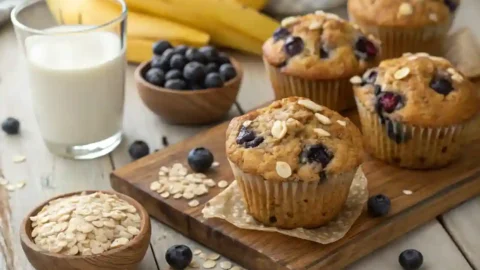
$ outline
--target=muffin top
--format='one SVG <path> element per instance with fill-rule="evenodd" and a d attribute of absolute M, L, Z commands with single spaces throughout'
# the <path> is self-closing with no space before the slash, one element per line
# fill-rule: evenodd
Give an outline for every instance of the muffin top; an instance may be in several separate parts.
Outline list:
<path fill-rule="evenodd" d="M 399 58 L 387 60 L 380 63 L 379 67 L 367 71 L 362 78 L 355 76 L 350 80 L 354 85 L 355 96 L 367 109 L 377 112 L 380 117 L 400 122 L 427 127 L 439 127 L 459 124 L 470 119 L 479 111 L 480 105 L 479 93 L 475 87 L 467 78 L 454 68 L 448 60 L 438 57 L 434 57 L 424 53 L 412 54 L 408 53 Z"/>
<path fill-rule="evenodd" d="M 378 64 L 380 51 L 380 42 L 372 36 L 366 36 L 357 26 L 346 21 L 335 15 L 318 11 L 314 14 L 309 14 L 299 17 L 288 17 L 282 21 L 281 27 L 276 30 L 271 38 L 267 40 L 263 46 L 263 55 L 265 60 L 272 65 L 279 68 L 282 73 L 309 79 L 330 79 L 347 78 L 362 73 L 368 68 Z"/>
<path fill-rule="evenodd" d="M 375 0 L 348 0 L 348 10 L 349 14 L 353 15 L 357 22 L 366 24 L 386 26 L 417 27 L 428 25 L 442 24 L 451 20 L 452 15 L 456 10 L 461 0 Z"/>
<path fill-rule="evenodd" d="M 361 164 L 363 153 L 360 130 L 347 118 L 343 117 L 336 112 L 321 106 L 306 98 L 291 97 L 276 101 L 267 107 L 253 111 L 235 118 L 231 121 L 227 131 L 226 149 L 229 160 L 235 164 L 244 172 L 261 176 L 270 181 L 306 181 L 304 182 L 327 180 L 330 175 L 351 172 Z"/>

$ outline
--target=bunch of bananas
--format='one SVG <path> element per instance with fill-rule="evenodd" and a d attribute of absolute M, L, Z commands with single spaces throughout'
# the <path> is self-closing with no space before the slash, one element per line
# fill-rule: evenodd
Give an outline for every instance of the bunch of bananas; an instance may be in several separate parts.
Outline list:
<path fill-rule="evenodd" d="M 266 4 L 267 0 L 125 0 L 128 6 L 127 43 L 127 60 L 137 63 L 150 59 L 152 55 L 152 46 L 155 41 L 162 39 L 169 40 L 173 45 L 183 44 L 194 46 L 201 46 L 211 43 L 217 45 L 255 54 L 261 54 L 262 43 L 267 39 L 278 26 L 278 22 L 258 11 Z M 49 7 L 56 19 L 67 24 L 78 24 L 78 17 L 82 19 L 81 24 L 101 24 L 113 19 L 118 16 L 121 8 L 117 3 L 107 0 L 47 0 Z"/>

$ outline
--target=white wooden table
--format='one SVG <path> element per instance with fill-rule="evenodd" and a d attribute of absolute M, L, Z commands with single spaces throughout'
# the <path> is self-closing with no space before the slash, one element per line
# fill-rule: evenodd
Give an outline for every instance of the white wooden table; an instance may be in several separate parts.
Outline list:
<path fill-rule="evenodd" d="M 11 115 L 21 120 L 21 136 L 6 136 L 0 131 L 0 167 L 6 178 L 12 181 L 24 181 L 28 184 L 22 189 L 9 193 L 0 185 L 0 270 L 32 269 L 21 248 L 19 238 L 19 226 L 27 212 L 44 200 L 62 193 L 88 189 L 109 189 L 109 174 L 113 170 L 131 161 L 127 152 L 128 145 L 134 140 L 139 139 L 146 141 L 152 149 L 162 148 L 161 136 L 166 136 L 171 144 L 179 142 L 209 127 L 193 127 L 168 125 L 149 111 L 141 102 L 134 86 L 133 75 L 134 66 L 129 66 L 128 71 L 124 126 L 125 139 L 121 146 L 110 155 L 91 161 L 73 161 L 51 155 L 43 144 L 33 114 L 23 60 L 18 50 L 12 26 L 7 24 L 0 31 L 0 121 Z M 471 200 L 404 236 L 349 267 L 351 270 L 364 269 L 392 270 L 401 268 L 398 263 L 398 256 L 404 249 L 415 248 L 423 253 L 425 261 L 423 269 L 440 270 L 457 270 L 480 269 L 480 197 Z M 249 110 L 272 99 L 273 93 L 265 75 L 260 58 L 255 56 L 235 55 L 244 64 L 245 78 L 238 100 L 244 110 Z M 173 244 L 186 244 L 193 248 L 207 249 L 177 233 L 159 222 L 152 220 L 152 230 L 151 247 L 141 265 L 141 269 L 153 270 L 158 269 L 168 269 L 164 256 L 166 249 Z M 456 29 L 463 26 L 472 25 L 472 30 L 480 40 L 480 0 L 463 0 L 455 25 Z M 14 164 L 11 159 L 15 155 L 25 155 L 28 161 L 20 164 Z M 234 107 L 229 115 L 237 115 L 239 111 Z"/>

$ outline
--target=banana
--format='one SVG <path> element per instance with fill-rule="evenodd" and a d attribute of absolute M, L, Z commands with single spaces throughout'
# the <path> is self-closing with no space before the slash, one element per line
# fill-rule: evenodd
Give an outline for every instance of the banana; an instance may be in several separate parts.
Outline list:
<path fill-rule="evenodd" d="M 158 40 L 153 40 L 142 38 L 132 37 L 127 38 L 127 51 L 126 55 L 129 62 L 134 63 L 139 63 L 150 60 L 153 56 L 153 52 L 152 50 L 153 44 Z M 174 40 L 170 40 L 170 43 L 174 46 L 185 44 L 184 42 Z M 189 46 L 200 47 L 204 45 L 198 45 L 190 44 Z"/>
<path fill-rule="evenodd" d="M 220 22 L 216 21 L 202 13 L 184 7 L 187 5 L 174 5 L 166 1 L 154 0 L 126 0 L 129 9 L 134 11 L 153 15 L 159 17 L 165 18 L 173 21 L 177 21 L 183 24 L 196 27 L 210 34 L 211 40 L 214 44 L 236 49 L 255 54 L 261 54 L 262 41 L 251 36 L 232 29 Z"/>
<path fill-rule="evenodd" d="M 228 0 L 231 1 L 235 1 L 243 5 L 247 6 L 256 10 L 261 10 L 267 4 L 268 0 Z"/>

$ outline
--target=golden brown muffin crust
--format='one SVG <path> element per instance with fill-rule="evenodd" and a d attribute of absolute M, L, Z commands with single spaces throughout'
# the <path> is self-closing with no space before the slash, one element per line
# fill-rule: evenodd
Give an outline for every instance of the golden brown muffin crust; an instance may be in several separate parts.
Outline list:
<path fill-rule="evenodd" d="M 479 111 L 480 101 L 477 88 L 447 60 L 439 57 L 434 57 L 424 53 L 406 54 L 400 58 L 383 61 L 378 68 L 373 70 L 379 74 L 371 82 L 367 82 L 372 70 L 367 71 L 364 75 L 363 82 L 356 77 L 351 80 L 355 85 L 354 90 L 356 98 L 370 111 L 376 110 L 382 117 L 386 117 L 392 120 L 413 125 L 418 125 L 424 127 L 441 127 L 463 123 L 471 118 Z M 392 92 L 401 99 L 399 105 L 392 111 L 385 110 L 381 99 Z"/>
<path fill-rule="evenodd" d="M 454 7 L 458 6 L 460 0 L 372 0 L 348 0 L 348 11 L 359 23 L 384 26 L 415 27 L 420 27 L 428 25 L 434 25 L 443 24 L 451 20 Z M 451 7 L 445 3 L 448 1 Z"/>
<path fill-rule="evenodd" d="M 376 65 L 379 61 L 380 47 L 380 42 L 372 36 L 367 36 L 356 26 L 344 20 L 333 14 L 326 13 L 319 11 L 314 14 L 310 14 L 300 17 L 291 17 L 287 18 L 282 21 L 282 31 L 288 30 L 287 36 L 279 39 L 273 37 L 267 40 L 263 47 L 263 55 L 266 61 L 272 65 L 281 69 L 282 73 L 289 75 L 298 76 L 307 79 L 331 79 L 348 78 L 354 75 L 362 73 L 368 68 Z M 355 44 L 359 37 L 363 37 L 370 42 L 371 42 L 377 51 L 376 55 L 367 59 L 360 59 L 355 53 Z M 304 47 L 300 53 L 292 56 L 287 53 L 285 48 L 285 44 L 288 37 L 299 37 L 303 41 Z M 321 47 L 325 50 L 323 53 L 328 53 L 328 57 L 322 56 Z"/>
<path fill-rule="evenodd" d="M 316 112 L 327 118 L 329 123 L 325 124 L 319 121 L 313 110 L 299 104 L 298 100 L 310 100 L 303 98 L 291 97 L 274 102 L 269 106 L 235 118 L 231 121 L 227 131 L 226 151 L 228 159 L 238 166 L 243 172 L 261 176 L 268 180 L 275 181 L 320 181 L 324 172 L 328 180 L 328 175 L 350 172 L 360 165 L 363 155 L 363 148 L 360 131 L 349 119 L 325 107 Z M 305 160 L 306 149 L 320 145 L 332 156 L 324 169 L 320 161 Z M 246 124 L 247 129 L 254 132 L 256 137 L 263 137 L 263 141 L 257 146 L 248 148 L 244 143 L 238 144 L 239 134 Z M 276 121 L 285 123 L 287 131 L 283 138 L 276 138 L 272 133 L 272 128 Z M 290 177 L 284 178 L 279 175 L 276 168 L 278 161 L 286 162 L 290 166 L 292 173 Z M 314 130 L 318 128 L 329 133 L 329 136 L 322 136 Z"/>

